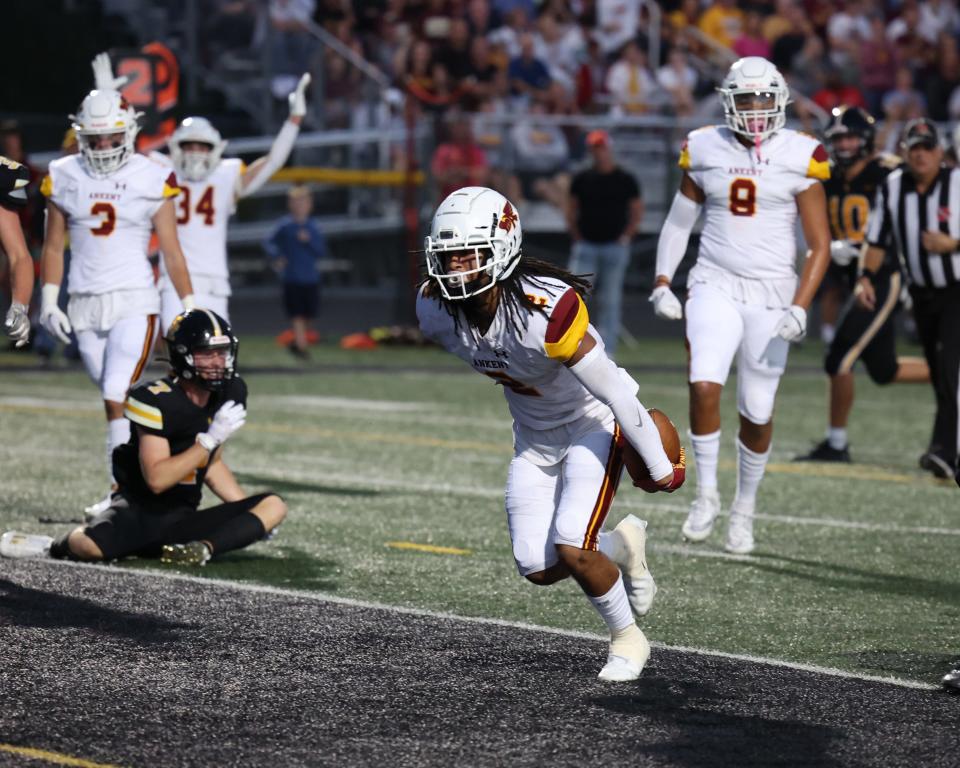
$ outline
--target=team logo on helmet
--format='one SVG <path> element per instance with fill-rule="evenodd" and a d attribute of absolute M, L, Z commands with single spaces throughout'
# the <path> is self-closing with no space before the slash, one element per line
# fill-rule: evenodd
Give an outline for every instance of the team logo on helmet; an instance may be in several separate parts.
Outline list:
<path fill-rule="evenodd" d="M 508 200 L 504 205 L 499 221 L 498 227 L 509 233 L 516 224 L 518 220 L 518 216 L 514 211 L 510 202 Z"/>

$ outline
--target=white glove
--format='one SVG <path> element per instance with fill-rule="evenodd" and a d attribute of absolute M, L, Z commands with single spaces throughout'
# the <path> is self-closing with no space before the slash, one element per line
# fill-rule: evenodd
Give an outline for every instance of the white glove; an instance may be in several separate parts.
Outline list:
<path fill-rule="evenodd" d="M 128 76 L 114 77 L 113 73 L 112 64 L 108 53 L 102 52 L 96 56 L 91 63 L 94 74 L 95 88 L 98 90 L 115 90 L 119 91 L 129 80 Z"/>
<path fill-rule="evenodd" d="M 778 336 L 788 342 L 794 342 L 803 339 L 806 333 L 806 325 L 807 315 L 806 310 L 798 305 L 792 305 L 782 317 L 775 328 L 773 336 L 774 338 Z"/>
<path fill-rule="evenodd" d="M 60 289 L 59 285 L 49 283 L 42 285 L 41 294 L 42 298 L 40 315 L 39 319 L 42 326 L 65 344 L 69 344 L 71 340 L 70 335 L 72 327 L 67 315 L 60 309 L 57 303 Z"/>
<path fill-rule="evenodd" d="M 301 77 L 295 89 L 288 96 L 291 117 L 304 117 L 306 114 L 306 90 L 311 81 L 311 77 L 310 73 L 304 73 Z"/>
<path fill-rule="evenodd" d="M 28 342 L 30 331 L 30 321 L 28 315 L 28 307 L 17 302 L 12 302 L 6 315 L 4 325 L 7 333 L 11 340 L 15 341 L 15 346 L 18 348 L 24 346 Z"/>
<path fill-rule="evenodd" d="M 196 439 L 206 450 L 211 451 L 224 442 L 245 424 L 246 412 L 243 404 L 231 400 L 224 403 L 215 414 L 207 432 L 198 434 Z"/>
<path fill-rule="evenodd" d="M 658 317 L 669 320 L 680 320 L 683 315 L 683 311 L 682 306 L 679 300 L 667 285 L 658 285 L 652 292 L 649 299 L 653 303 L 655 313 Z"/>
<path fill-rule="evenodd" d="M 853 261 L 859 257 L 860 252 L 860 248 L 848 240 L 832 240 L 830 244 L 830 255 L 832 260 L 838 265 L 843 267 L 847 266 Z"/>

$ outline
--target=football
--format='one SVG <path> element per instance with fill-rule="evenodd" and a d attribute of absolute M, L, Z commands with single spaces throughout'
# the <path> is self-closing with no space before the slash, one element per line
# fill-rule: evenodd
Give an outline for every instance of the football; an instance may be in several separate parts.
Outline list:
<path fill-rule="evenodd" d="M 675 426 L 665 413 L 654 407 L 647 410 L 658 429 L 664 450 L 669 460 L 673 463 L 679 462 L 680 458 L 681 445 L 679 435 Z M 622 451 L 623 463 L 635 485 L 639 486 L 644 481 L 649 483 L 651 479 L 647 467 L 640 455 L 628 441 L 623 439 Z"/>

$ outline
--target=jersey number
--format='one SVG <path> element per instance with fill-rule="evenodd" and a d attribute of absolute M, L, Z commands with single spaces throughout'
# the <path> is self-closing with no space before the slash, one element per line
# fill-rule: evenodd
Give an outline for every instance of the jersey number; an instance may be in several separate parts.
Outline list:
<path fill-rule="evenodd" d="M 756 211 L 756 185 L 752 179 L 738 178 L 731 183 L 729 193 L 729 209 L 732 214 L 736 216 L 753 216 Z"/>
<path fill-rule="evenodd" d="M 212 226 L 214 222 L 215 209 L 213 204 L 214 194 L 213 186 L 208 186 L 201 196 L 194 210 L 198 216 L 203 216 L 205 226 Z M 177 219 L 177 223 L 183 225 L 189 222 L 191 214 L 191 196 L 189 187 L 183 186 L 180 190 L 180 200 L 179 202 L 180 214 Z"/>
<path fill-rule="evenodd" d="M 105 202 L 97 202 L 92 205 L 90 214 L 101 218 L 101 224 L 95 228 L 91 228 L 91 233 L 96 236 L 108 236 L 114 231 L 116 224 L 116 213 L 112 204 Z"/>
<path fill-rule="evenodd" d="M 494 372 L 484 371 L 486 375 L 494 379 L 497 383 L 509 388 L 517 394 L 522 395 L 539 397 L 541 395 L 537 389 L 526 385 L 501 372 Z"/>
<path fill-rule="evenodd" d="M 829 212 L 831 225 L 835 239 L 845 239 L 855 243 L 861 243 L 864 238 L 870 206 L 869 200 L 864 195 L 846 195 L 842 199 L 834 196 L 829 198 Z"/>

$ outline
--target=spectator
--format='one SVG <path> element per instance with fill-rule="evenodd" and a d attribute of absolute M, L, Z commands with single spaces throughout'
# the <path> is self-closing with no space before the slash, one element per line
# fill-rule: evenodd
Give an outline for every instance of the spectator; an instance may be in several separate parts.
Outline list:
<path fill-rule="evenodd" d="M 882 96 L 894 87 L 897 64 L 896 52 L 887 40 L 885 22 L 881 13 L 875 12 L 869 18 L 870 34 L 861 46 L 859 61 L 861 73 L 861 82 L 868 111 L 872 114 L 880 114 L 882 110 Z"/>
<path fill-rule="evenodd" d="M 310 69 L 310 60 L 315 48 L 315 42 L 307 30 L 313 19 L 316 8 L 315 0 L 269 0 L 268 13 L 270 29 L 270 51 L 274 78 L 271 83 L 271 91 L 277 99 L 284 98 L 294 89 L 301 74 Z"/>
<path fill-rule="evenodd" d="M 924 116 L 926 112 L 926 101 L 923 95 L 914 86 L 913 74 L 908 67 L 900 67 L 897 71 L 895 79 L 895 88 L 885 95 L 882 102 L 883 111 L 887 120 L 893 122 L 902 122 Z"/>
<path fill-rule="evenodd" d="M 916 0 L 903 0 L 900 15 L 891 21 L 887 28 L 887 37 L 896 46 L 898 58 L 901 64 L 914 66 L 925 58 L 926 44 L 919 31 L 920 12 Z"/>
<path fill-rule="evenodd" d="M 543 99 L 550 84 L 550 77 L 546 64 L 535 56 L 535 43 L 533 35 L 525 31 L 520 37 L 520 55 L 510 61 L 508 72 L 512 93 L 527 102 Z"/>
<path fill-rule="evenodd" d="M 772 47 L 780 37 L 789 33 L 794 33 L 797 8 L 797 0 L 776 0 L 774 13 L 766 17 L 762 24 L 762 34 Z"/>
<path fill-rule="evenodd" d="M 764 37 L 762 30 L 763 16 L 759 8 L 752 6 L 747 9 L 744 18 L 743 30 L 734 42 L 733 49 L 737 56 L 741 58 L 752 56 L 758 56 L 769 60 L 771 52 L 770 42 Z"/>
<path fill-rule="evenodd" d="M 504 19 L 503 25 L 494 29 L 488 36 L 492 45 L 503 48 L 505 52 L 504 67 L 513 59 L 521 55 L 521 36 L 530 31 L 530 17 L 523 8 L 517 8 L 510 12 Z"/>
<path fill-rule="evenodd" d="M 450 20 L 449 33 L 446 43 L 440 50 L 437 56 L 437 60 L 443 63 L 447 72 L 454 81 L 459 81 L 468 76 L 471 72 L 470 41 L 470 30 L 467 20 L 462 18 L 454 18 Z"/>
<path fill-rule="evenodd" d="M 701 16 L 698 25 L 702 32 L 718 44 L 729 49 L 733 46 L 734 41 L 739 38 L 743 30 L 744 14 L 737 6 L 735 0 L 715 0 Z"/>
<path fill-rule="evenodd" d="M 326 240 L 316 221 L 310 217 L 313 203 L 311 190 L 306 185 L 294 185 L 288 193 L 288 205 L 289 215 L 282 218 L 264 244 L 264 248 L 277 271 L 281 273 L 285 311 L 291 320 L 294 337 L 289 348 L 292 354 L 301 359 L 308 359 L 308 336 L 310 321 L 316 317 L 319 305 L 320 272 L 316 263 L 327 256 Z"/>
<path fill-rule="evenodd" d="M 939 38 L 938 51 L 934 66 L 930 72 L 923 78 L 925 98 L 929 108 L 929 117 L 938 122 L 944 122 L 949 119 L 948 102 L 952 94 L 960 84 L 960 56 L 958 56 L 957 39 L 950 34 L 942 33 Z"/>
<path fill-rule="evenodd" d="M 621 303 L 624 278 L 629 259 L 629 245 L 644 214 L 640 188 L 633 176 L 619 167 L 613 157 L 609 136 L 606 132 L 597 130 L 588 134 L 586 141 L 592 156 L 593 166 L 575 175 L 571 184 L 566 215 L 568 228 L 573 243 L 569 270 L 575 274 L 590 274 L 594 283 L 598 312 L 591 312 L 609 355 L 614 357 L 621 324 Z"/>
<path fill-rule="evenodd" d="M 865 12 L 863 0 L 846 0 L 844 7 L 830 17 L 826 28 L 831 60 L 838 67 L 854 67 L 860 52 L 860 45 L 870 37 L 870 24 Z"/>
<path fill-rule="evenodd" d="M 945 33 L 950 36 L 956 36 L 960 30 L 960 13 L 957 9 L 955 0 L 924 0 L 919 7 L 919 17 L 917 31 L 927 44 L 936 44 L 941 34 Z"/>
<path fill-rule="evenodd" d="M 599 43 L 592 37 L 587 40 L 587 49 L 585 57 L 581 62 L 576 75 L 575 98 L 577 108 L 582 112 L 589 112 L 594 111 L 599 96 L 604 93 L 607 70 L 606 60 Z"/>
<path fill-rule="evenodd" d="M 472 105 L 475 111 L 478 104 L 493 95 L 495 84 L 499 70 L 491 61 L 490 42 L 484 37 L 479 35 L 472 38 L 470 45 L 470 50 L 468 83 L 473 101 Z"/>
<path fill-rule="evenodd" d="M 467 7 L 467 19 L 472 36 L 486 36 L 493 29 L 491 9 L 488 0 L 469 0 Z"/>
<path fill-rule="evenodd" d="M 636 41 L 631 40 L 624 47 L 620 57 L 609 70 L 606 82 L 606 89 L 613 99 L 612 114 L 618 115 L 627 114 L 641 114 L 648 111 L 656 89 L 656 84 L 647 68 L 646 54 Z"/>
<path fill-rule="evenodd" d="M 585 43 L 580 29 L 572 25 L 561 24 L 557 17 L 552 13 L 541 13 L 537 23 L 538 31 L 534 36 L 536 56 L 546 64 L 552 81 L 560 81 L 572 92 L 578 65 L 584 54 Z"/>
<path fill-rule="evenodd" d="M 449 139 L 435 148 L 431 163 L 431 172 L 439 186 L 439 199 L 443 200 L 452 192 L 467 186 L 486 186 L 489 170 L 489 165 L 484 152 L 475 141 L 470 122 L 462 116 L 456 115 L 451 118 L 449 124 Z"/>
<path fill-rule="evenodd" d="M 669 53 L 667 63 L 657 71 L 657 81 L 661 88 L 670 95 L 674 113 L 679 116 L 688 116 L 694 112 L 694 93 L 698 80 L 696 71 L 689 65 L 686 52 L 679 48 L 673 48 Z"/>
<path fill-rule="evenodd" d="M 596 28 L 595 35 L 604 53 L 609 56 L 621 48 L 625 44 L 636 36 L 640 25 L 640 0 L 596 0 Z"/>
<path fill-rule="evenodd" d="M 542 104 L 531 105 L 528 116 L 515 124 L 510 131 L 510 140 L 514 155 L 514 165 L 522 185 L 524 200 L 542 196 L 543 187 L 538 187 L 537 182 L 546 179 L 552 180 L 556 175 L 564 171 L 569 158 L 569 149 L 566 138 L 561 130 L 555 125 L 536 119 L 546 114 L 546 107 Z M 556 196 L 551 194 L 547 196 L 556 200 Z"/>
<path fill-rule="evenodd" d="M 824 111 L 829 112 L 834 108 L 843 105 L 854 106 L 864 108 L 866 103 L 860 90 L 844 81 L 841 71 L 835 65 L 827 68 L 822 87 L 812 96 L 812 101 L 821 107 Z"/>

